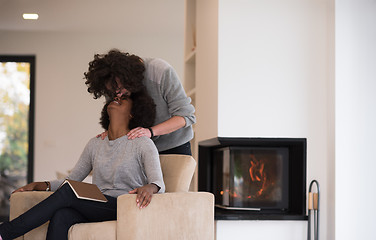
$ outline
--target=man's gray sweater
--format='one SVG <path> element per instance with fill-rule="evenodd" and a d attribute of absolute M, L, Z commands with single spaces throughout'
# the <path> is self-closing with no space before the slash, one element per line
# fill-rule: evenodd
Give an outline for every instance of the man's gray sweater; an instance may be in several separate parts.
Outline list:
<path fill-rule="evenodd" d="M 193 133 L 192 126 L 196 121 L 195 114 L 194 116 L 195 108 L 191 103 L 191 99 L 187 97 L 179 78 L 172 66 L 162 59 L 154 58 L 144 58 L 143 60 L 146 68 L 145 73 L 144 83 L 150 95 L 153 99 L 156 105 L 156 117 L 154 125 L 161 123 L 169 119 L 173 116 L 181 116 L 185 118 L 186 125 L 182 128 L 169 134 L 154 137 L 153 140 L 159 151 L 167 150 L 181 145 L 189 141 L 193 138 Z"/>

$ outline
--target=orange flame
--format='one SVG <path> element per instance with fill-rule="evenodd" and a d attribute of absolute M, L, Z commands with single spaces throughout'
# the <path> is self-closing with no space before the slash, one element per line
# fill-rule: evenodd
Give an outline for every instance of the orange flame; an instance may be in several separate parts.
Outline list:
<path fill-rule="evenodd" d="M 269 186 L 270 182 L 266 175 L 268 175 L 265 170 L 265 163 L 261 157 L 261 159 L 257 158 L 254 154 L 250 154 L 250 165 L 249 172 L 252 186 L 254 186 L 252 192 L 245 193 L 248 194 L 243 196 L 243 195 L 238 193 L 234 190 L 232 190 L 227 189 L 220 191 L 221 196 L 225 193 L 232 197 L 236 198 L 243 197 L 247 199 L 254 199 L 260 197 L 266 190 Z"/>
<path fill-rule="evenodd" d="M 263 184 L 257 192 L 256 196 L 259 196 L 265 191 L 267 183 L 267 177 L 264 171 L 264 169 L 265 165 L 263 161 L 257 159 L 254 154 L 252 154 L 250 155 L 251 161 L 251 166 L 249 169 L 250 176 L 252 181 L 255 182 L 259 182 Z"/>

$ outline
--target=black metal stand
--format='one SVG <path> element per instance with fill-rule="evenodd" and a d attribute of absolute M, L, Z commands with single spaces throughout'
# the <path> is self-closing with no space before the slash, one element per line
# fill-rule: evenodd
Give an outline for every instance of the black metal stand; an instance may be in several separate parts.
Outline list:
<path fill-rule="evenodd" d="M 319 203 L 320 193 L 319 184 L 317 180 L 313 180 L 310 184 L 309 188 L 308 199 L 308 221 L 307 236 L 307 240 L 311 240 L 312 232 L 311 234 L 311 230 L 312 222 L 311 224 L 312 215 L 313 213 L 313 219 L 314 231 L 313 236 L 314 234 L 314 240 L 318 240 L 319 238 Z M 316 186 L 317 192 L 315 193 L 312 192 L 312 187 L 314 183 Z"/>

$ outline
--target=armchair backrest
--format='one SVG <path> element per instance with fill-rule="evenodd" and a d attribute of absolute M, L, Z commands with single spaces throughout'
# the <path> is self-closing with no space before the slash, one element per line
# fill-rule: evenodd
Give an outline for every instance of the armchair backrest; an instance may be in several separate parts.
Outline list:
<path fill-rule="evenodd" d="M 195 170 L 196 164 L 196 160 L 191 156 L 185 155 L 171 154 L 166 155 L 160 155 L 161 166 L 165 185 L 166 189 L 166 192 L 188 192 L 189 188 Z"/>

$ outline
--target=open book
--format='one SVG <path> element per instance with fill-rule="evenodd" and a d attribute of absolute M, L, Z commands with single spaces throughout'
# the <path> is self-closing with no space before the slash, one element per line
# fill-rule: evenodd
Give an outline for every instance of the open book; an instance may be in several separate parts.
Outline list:
<path fill-rule="evenodd" d="M 93 184 L 66 179 L 61 185 L 59 188 L 63 185 L 67 183 L 71 188 L 77 197 L 76 198 L 102 202 L 107 202 L 106 198 L 95 184 Z"/>

